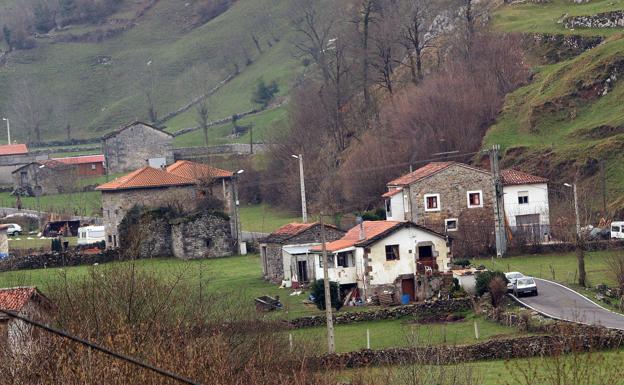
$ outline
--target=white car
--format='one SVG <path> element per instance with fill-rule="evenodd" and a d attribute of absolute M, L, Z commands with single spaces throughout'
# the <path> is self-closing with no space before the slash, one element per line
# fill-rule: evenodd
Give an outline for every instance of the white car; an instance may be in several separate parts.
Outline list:
<path fill-rule="evenodd" d="M 536 283 L 533 277 L 523 277 L 517 279 L 513 289 L 515 297 L 518 297 L 523 294 L 538 295 L 538 291 Z"/>
<path fill-rule="evenodd" d="M 8 228 L 7 229 L 7 234 L 10 236 L 17 236 L 21 234 L 22 233 L 22 229 L 20 225 L 16 224 L 7 224 Z"/>
<path fill-rule="evenodd" d="M 506 278 L 508 282 L 507 286 L 508 292 L 512 292 L 517 279 L 519 278 L 523 278 L 524 276 L 522 273 L 518 272 L 506 272 L 508 273 L 504 273 Z"/>

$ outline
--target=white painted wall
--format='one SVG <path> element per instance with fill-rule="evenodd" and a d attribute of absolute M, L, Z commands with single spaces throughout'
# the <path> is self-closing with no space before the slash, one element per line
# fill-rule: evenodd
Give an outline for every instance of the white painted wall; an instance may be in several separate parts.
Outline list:
<path fill-rule="evenodd" d="M 540 225 L 549 225 L 549 215 L 548 192 L 547 184 L 531 184 L 529 185 L 512 185 L 503 187 L 504 197 L 504 206 L 505 212 L 509 225 L 513 227 L 516 226 L 516 215 L 540 214 Z M 518 204 L 518 193 L 523 191 L 528 191 L 529 199 L 529 204 Z"/>
<path fill-rule="evenodd" d="M 406 221 L 405 214 L 404 195 L 408 192 L 403 191 L 396 194 L 389 198 L 391 206 L 391 211 L 390 216 L 386 209 L 386 219 L 393 221 Z"/>
<path fill-rule="evenodd" d="M 438 252 L 437 263 L 441 271 L 448 271 L 450 261 L 446 244 L 446 240 L 434 235 L 416 228 L 404 228 L 377 242 L 370 247 L 369 264 L 372 268 L 370 284 L 375 285 L 392 284 L 400 274 L 414 274 L 416 270 L 416 265 L 417 243 L 431 241 L 434 245 L 434 252 Z M 397 261 L 386 261 L 385 246 L 399 244 L 399 251 L 400 259 Z"/>
<path fill-rule="evenodd" d="M 359 272 L 358 262 L 357 249 L 352 247 L 340 251 L 355 250 L 355 254 L 354 260 L 355 266 L 351 267 L 328 267 L 328 274 L 330 281 L 337 282 L 342 285 L 347 284 L 354 284 L 358 282 L 358 270 Z M 315 259 L 315 269 L 316 279 L 323 279 L 324 275 L 324 271 L 319 262 L 322 257 L 322 254 L 318 254 Z M 334 256 L 334 263 L 336 262 L 335 255 Z"/>

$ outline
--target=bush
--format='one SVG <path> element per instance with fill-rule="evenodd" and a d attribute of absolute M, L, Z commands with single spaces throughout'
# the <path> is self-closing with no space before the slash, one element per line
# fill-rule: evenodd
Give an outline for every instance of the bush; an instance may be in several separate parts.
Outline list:
<path fill-rule="evenodd" d="M 502 303 L 504 297 L 507 291 L 507 281 L 499 276 L 494 276 L 491 280 L 488 287 L 491 297 L 492 305 L 495 307 L 499 307 Z"/>
<path fill-rule="evenodd" d="M 486 271 L 478 274 L 476 278 L 476 287 L 477 295 L 480 296 L 490 291 L 490 284 L 492 280 L 496 277 L 500 277 L 504 281 L 505 285 L 508 283 L 507 279 L 503 273 L 499 271 Z"/>
<path fill-rule="evenodd" d="M 279 91 L 279 87 L 275 81 L 273 81 L 268 85 L 263 81 L 265 80 L 260 80 L 255 91 L 253 92 L 252 101 L 253 103 L 260 104 L 265 109 L 274 97 Z"/>
<path fill-rule="evenodd" d="M 310 288 L 311 294 L 314 298 L 314 301 L 318 309 L 325 310 L 325 299 L 324 284 L 324 280 L 321 279 L 314 282 Z M 330 281 L 330 287 L 331 301 L 332 307 L 338 311 L 342 306 L 342 302 L 339 295 L 339 287 L 338 283 Z"/>
<path fill-rule="evenodd" d="M 470 260 L 466 259 L 461 259 L 453 261 L 454 266 L 455 265 L 460 266 L 464 268 L 466 268 L 471 265 L 471 264 Z"/>

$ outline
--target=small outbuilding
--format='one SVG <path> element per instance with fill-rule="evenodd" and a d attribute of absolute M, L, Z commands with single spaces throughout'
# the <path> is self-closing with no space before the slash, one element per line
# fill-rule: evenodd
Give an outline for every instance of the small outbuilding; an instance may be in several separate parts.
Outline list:
<path fill-rule="evenodd" d="M 272 282 L 291 281 L 294 277 L 298 283 L 306 283 L 318 279 L 315 267 L 315 255 L 310 253 L 310 249 L 321 244 L 321 225 L 317 222 L 312 223 L 291 223 L 283 226 L 259 241 L 264 278 Z M 333 241 L 342 237 L 345 233 L 332 225 L 324 225 L 326 241 Z"/>
<path fill-rule="evenodd" d="M 0 310 L 6 310 L 31 319 L 45 322 L 49 320 L 54 307 L 51 301 L 35 287 L 14 287 L 0 289 Z M 12 353 L 24 353 L 29 351 L 33 346 L 37 333 L 35 333 L 34 327 L 20 320 L 11 317 L 4 313 L 0 312 L 0 345 L 7 346 Z"/>

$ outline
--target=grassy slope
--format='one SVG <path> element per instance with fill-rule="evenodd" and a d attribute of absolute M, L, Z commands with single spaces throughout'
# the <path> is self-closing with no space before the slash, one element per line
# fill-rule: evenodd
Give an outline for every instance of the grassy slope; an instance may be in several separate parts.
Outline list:
<path fill-rule="evenodd" d="M 250 99 L 252 90 L 260 78 L 277 81 L 283 94 L 287 93 L 291 80 L 300 67 L 292 54 L 288 37 L 290 30 L 285 15 L 288 0 L 241 0 L 223 15 L 190 32 L 184 31 L 185 8 L 181 2 L 160 1 L 141 21 L 136 27 L 118 37 L 97 44 L 85 43 L 70 43 L 48 44 L 42 41 L 36 49 L 14 54 L 11 66 L 0 70 L 0 86 L 5 89 L 9 77 L 30 76 L 59 100 L 66 99 L 71 106 L 73 126 L 82 128 L 76 137 L 90 137 L 100 135 L 102 130 L 118 126 L 134 119 L 145 119 L 146 111 L 142 85 L 150 68 L 154 71 L 156 100 L 159 112 L 163 114 L 183 105 L 199 92 L 192 87 L 194 82 L 188 71 L 196 66 L 211 84 L 215 84 L 231 72 L 224 55 L 236 50 L 240 37 L 254 58 L 254 62 L 249 67 L 241 66 L 241 74 L 209 99 L 210 119 L 218 119 L 253 107 Z M 259 55 L 248 38 L 249 18 L 254 12 L 270 8 L 276 19 L 276 33 L 282 39 L 269 50 L 264 42 L 264 53 Z M 61 126 L 52 119 L 46 128 L 46 139 L 59 139 L 63 137 Z M 185 115 L 166 123 L 171 128 L 184 128 L 192 118 L 192 110 Z M 114 64 L 107 66 L 93 64 L 97 55 L 111 56 Z M 6 110 L 7 95 L 3 93 L 0 97 L 0 106 Z M 262 42 L 268 41 L 268 36 L 262 36 Z M 151 60 L 151 68 L 145 65 Z"/>
<path fill-rule="evenodd" d="M 618 79 L 614 88 L 606 95 L 590 100 L 578 97 L 577 84 L 582 83 L 588 84 L 597 79 L 604 79 L 607 65 L 623 60 L 624 39 L 618 29 L 565 30 L 556 20 L 565 12 L 571 15 L 588 14 L 616 9 L 624 9 L 624 1 L 595 1 L 578 6 L 562 0 L 544 4 L 530 4 L 503 6 L 494 15 L 494 27 L 505 31 L 562 33 L 579 33 L 587 35 L 611 35 L 605 43 L 575 58 L 555 64 L 541 66 L 535 69 L 536 74 L 532 83 L 507 96 L 502 113 L 495 125 L 490 128 L 483 145 L 501 144 L 504 149 L 522 148 L 522 155 L 511 155 L 506 158 L 507 162 L 536 168 L 539 172 L 557 176 L 561 171 L 560 165 L 572 162 L 583 164 L 588 157 L 607 160 L 607 186 L 616 191 L 624 186 L 624 173 L 621 167 L 624 156 L 621 150 L 624 140 L 624 134 L 593 138 L 582 135 L 602 125 L 617 127 L 624 124 L 624 111 L 621 107 L 621 101 L 624 94 L 624 84 Z M 617 194 L 613 191 L 612 198 Z"/>

